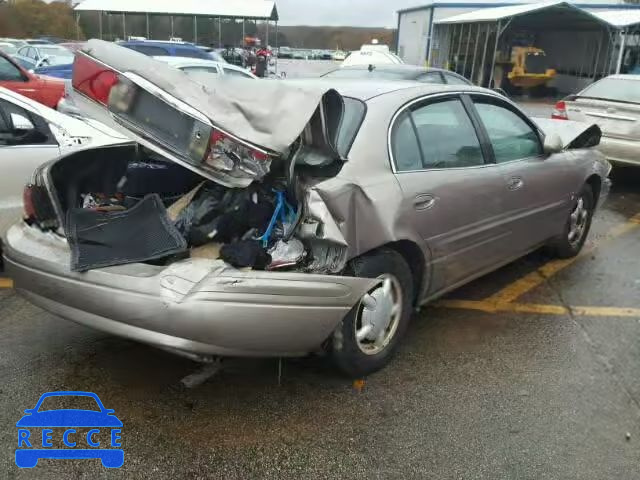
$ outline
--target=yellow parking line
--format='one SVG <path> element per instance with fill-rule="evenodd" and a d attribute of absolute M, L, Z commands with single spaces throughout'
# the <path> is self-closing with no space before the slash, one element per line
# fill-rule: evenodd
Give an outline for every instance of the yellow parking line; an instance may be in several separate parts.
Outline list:
<path fill-rule="evenodd" d="M 8 289 L 13 287 L 13 282 L 11 279 L 7 278 L 0 278 L 0 289 L 4 288 Z"/>
<path fill-rule="evenodd" d="M 639 213 L 622 224 L 612 228 L 605 236 L 605 238 L 598 244 L 595 243 L 588 248 L 583 250 L 577 257 L 561 260 L 554 260 L 547 263 L 535 271 L 528 274 L 507 286 L 486 299 L 486 301 L 496 304 L 509 303 L 514 301 L 526 293 L 541 285 L 546 280 L 559 272 L 579 259 L 590 254 L 597 248 L 603 244 L 613 239 L 640 227 L 640 215 Z"/>
<path fill-rule="evenodd" d="M 486 300 L 480 301 L 454 300 L 442 300 L 433 304 L 434 307 L 481 311 L 486 313 L 505 312 L 524 313 L 554 315 L 562 315 L 570 313 L 580 316 L 628 317 L 640 318 L 640 308 L 608 307 L 576 306 L 572 306 L 566 307 L 558 305 L 521 303 L 507 303 L 497 304 Z"/>

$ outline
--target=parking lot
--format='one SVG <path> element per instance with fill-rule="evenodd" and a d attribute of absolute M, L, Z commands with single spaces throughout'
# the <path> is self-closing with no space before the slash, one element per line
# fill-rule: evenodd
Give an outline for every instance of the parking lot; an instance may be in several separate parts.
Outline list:
<path fill-rule="evenodd" d="M 640 376 L 640 296 L 640 173 L 635 170 L 618 170 L 613 175 L 614 187 L 609 201 L 597 215 L 585 251 L 574 260 L 554 261 L 537 252 L 465 287 L 416 314 L 400 352 L 386 369 L 355 384 L 339 376 L 323 358 L 292 360 L 227 360 L 223 372 L 199 387 L 185 392 L 175 388 L 181 378 L 195 370 L 196 364 L 149 347 L 113 337 L 59 319 L 27 303 L 11 289 L 10 279 L 0 279 L 0 394 L 3 398 L 0 469 L 8 478 L 29 477 L 40 471 L 18 471 L 13 462 L 17 422 L 25 408 L 31 408 L 43 391 L 78 390 L 96 392 L 107 408 L 113 408 L 123 423 L 124 468 L 107 472 L 98 460 L 68 461 L 41 460 L 48 474 L 79 478 L 102 476 L 146 478 L 397 478 L 622 478 L 636 478 L 640 459 Z"/>

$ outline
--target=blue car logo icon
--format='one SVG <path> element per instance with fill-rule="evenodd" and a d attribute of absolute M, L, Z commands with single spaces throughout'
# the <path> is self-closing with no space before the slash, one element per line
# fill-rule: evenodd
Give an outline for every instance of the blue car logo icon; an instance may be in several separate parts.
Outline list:
<path fill-rule="evenodd" d="M 122 422 L 114 415 L 114 410 L 105 408 L 96 393 L 75 391 L 46 392 L 40 398 L 34 408 L 25 410 L 25 415 L 15 424 L 18 428 L 18 448 L 15 452 L 15 464 L 21 468 L 31 468 L 36 466 L 39 459 L 100 459 L 105 468 L 120 468 L 124 462 L 124 453 L 120 443 Z M 60 400 L 60 397 L 69 397 L 73 400 L 83 396 L 82 400 L 88 401 L 95 400 L 96 410 L 63 408 L 50 410 L 42 406 L 46 399 L 49 405 L 52 400 Z M 61 440 L 65 448 L 54 448 L 54 436 Z M 87 448 L 82 448 L 86 440 Z"/>

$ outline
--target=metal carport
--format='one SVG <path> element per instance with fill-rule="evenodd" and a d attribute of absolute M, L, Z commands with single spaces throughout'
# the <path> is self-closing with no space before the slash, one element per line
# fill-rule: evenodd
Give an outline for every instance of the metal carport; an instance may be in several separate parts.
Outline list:
<path fill-rule="evenodd" d="M 434 41 L 428 55 L 429 64 L 454 70 L 482 86 L 500 86 L 500 63 L 506 63 L 510 55 L 509 46 L 519 41 L 540 45 L 550 57 L 556 56 L 559 62 L 566 62 L 566 76 L 592 81 L 596 77 L 608 74 L 611 70 L 617 30 L 605 20 L 570 3 L 560 1 L 548 3 L 526 4 L 482 9 L 454 16 L 435 22 L 437 29 L 434 33 Z M 583 42 L 577 41 L 576 35 L 581 35 Z M 494 79 L 497 70 L 499 79 Z"/>
<path fill-rule="evenodd" d="M 276 36 L 277 42 L 278 14 L 275 2 L 266 0 L 244 0 L 240 1 L 210 0 L 84 0 L 74 8 L 77 24 L 82 12 L 98 12 L 100 39 L 103 35 L 102 18 L 104 13 L 122 15 L 122 27 L 123 39 L 127 38 L 126 15 L 146 15 L 146 36 L 150 39 L 150 15 L 170 17 L 172 31 L 174 17 L 193 17 L 194 30 L 193 34 L 194 44 L 198 39 L 198 26 L 197 19 L 201 17 L 218 20 L 218 43 L 221 44 L 222 20 L 242 21 L 243 39 L 245 35 L 244 30 L 246 20 L 259 21 L 266 21 L 266 43 L 269 44 L 269 22 L 275 22 Z"/>
<path fill-rule="evenodd" d="M 640 73 L 640 11 L 635 9 L 620 9 L 616 10 L 603 11 L 594 13 L 597 17 L 605 21 L 618 30 L 619 51 L 616 66 L 615 73 Z"/>

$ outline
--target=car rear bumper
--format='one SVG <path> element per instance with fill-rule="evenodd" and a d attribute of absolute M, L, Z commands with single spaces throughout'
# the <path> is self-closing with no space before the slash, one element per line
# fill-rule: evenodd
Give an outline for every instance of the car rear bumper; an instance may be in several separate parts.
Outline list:
<path fill-rule="evenodd" d="M 598 148 L 604 154 L 608 161 L 619 164 L 640 165 L 640 141 L 628 140 L 609 137 L 603 135 Z"/>
<path fill-rule="evenodd" d="M 133 264 L 78 273 L 69 271 L 69 249 L 64 239 L 18 223 L 8 231 L 4 244 L 5 269 L 13 280 L 15 289 L 33 303 L 59 316 L 106 332 L 188 355 L 257 356 L 300 356 L 316 350 L 331 334 L 345 315 L 379 280 L 288 272 L 238 271 L 218 260 L 192 259 L 177 262 L 167 267 Z"/>

